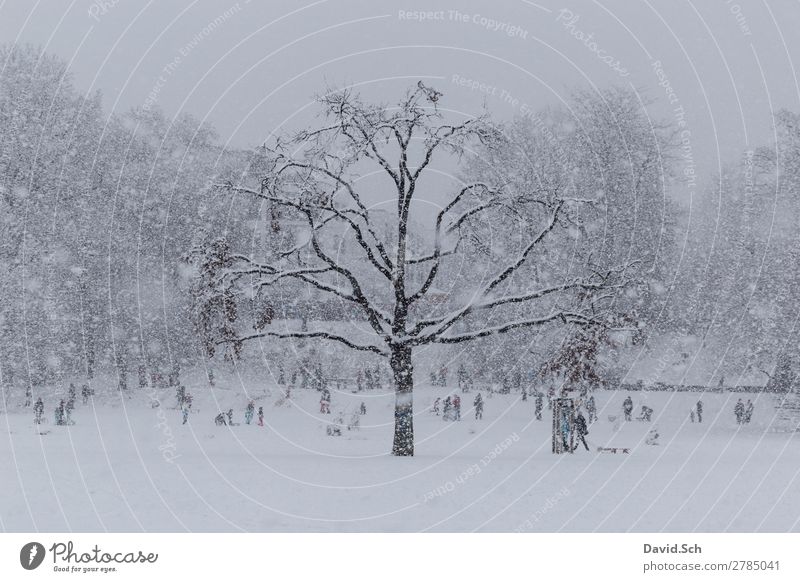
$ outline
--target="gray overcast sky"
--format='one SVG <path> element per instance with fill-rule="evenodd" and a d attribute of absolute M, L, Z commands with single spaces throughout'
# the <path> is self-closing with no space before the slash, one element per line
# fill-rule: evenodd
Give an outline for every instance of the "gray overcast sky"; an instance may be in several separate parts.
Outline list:
<path fill-rule="evenodd" d="M 237 146 L 256 145 L 283 123 L 288 129 L 308 121 L 310 97 L 328 84 L 361 84 L 369 95 L 393 99 L 401 88 L 422 78 L 446 94 L 445 106 L 471 114 L 479 111 L 484 101 L 496 117 L 503 118 L 561 100 L 571 88 L 631 84 L 659 101 L 651 109 L 655 116 L 671 118 L 673 106 L 684 106 L 694 155 L 700 171 L 715 172 L 719 159 L 729 160 L 748 145 L 757 146 L 771 139 L 771 110 L 784 107 L 800 112 L 800 89 L 793 61 L 800 57 L 800 4 L 795 0 L 764 1 L 680 0 L 530 2 L 525 0 L 444 2 L 437 0 L 403 2 L 330 0 L 312 2 L 201 0 L 196 1 L 66 0 L 14 1 L 0 1 L 0 41 L 36 43 L 70 61 L 79 88 L 103 90 L 106 108 L 118 110 L 155 102 L 170 116 L 183 109 L 214 124 L 224 139 Z M 666 77 L 674 93 L 672 106 L 659 82 Z M 419 10 L 434 12 L 424 22 L 408 15 Z M 461 85 L 453 79 L 485 83 L 482 88 Z M 661 62 L 660 80 L 654 64 Z"/>

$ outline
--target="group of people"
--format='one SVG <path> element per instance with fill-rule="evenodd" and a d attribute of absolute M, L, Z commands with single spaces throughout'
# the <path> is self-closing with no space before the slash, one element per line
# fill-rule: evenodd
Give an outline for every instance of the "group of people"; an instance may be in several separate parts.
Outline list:
<path fill-rule="evenodd" d="M 745 405 L 740 398 L 734 407 L 734 412 L 737 424 L 749 424 L 752 418 L 754 407 L 752 401 L 748 399 Z"/>
<path fill-rule="evenodd" d="M 66 426 L 76 424 L 72 418 L 72 414 L 75 408 L 77 393 L 75 385 L 71 383 L 69 387 L 66 399 L 61 398 L 59 404 L 54 411 L 54 421 L 57 426 Z M 42 397 L 38 397 L 33 405 L 34 417 L 34 423 L 37 425 L 44 423 L 44 403 Z M 84 404 L 88 403 L 88 398 L 94 393 L 88 387 L 88 385 L 84 385 L 81 392 Z"/>
<path fill-rule="evenodd" d="M 461 421 L 461 397 L 457 394 L 453 395 L 449 395 L 443 400 L 437 396 L 434 402 L 431 410 L 437 416 L 441 415 L 445 421 Z M 473 401 L 473 405 L 475 413 L 475 419 L 480 421 L 483 417 L 484 407 L 484 400 L 480 392 L 478 393 Z"/>
<path fill-rule="evenodd" d="M 447 386 L 448 370 L 447 366 L 442 366 L 438 369 L 438 373 L 434 370 L 430 370 L 430 384 L 433 386 L 440 386 L 445 387 Z"/>
<path fill-rule="evenodd" d="M 233 419 L 233 409 L 231 408 L 225 413 L 221 412 L 215 417 L 214 421 L 217 426 L 238 426 L 238 423 L 235 423 Z M 245 424 L 250 425 L 252 422 L 255 411 L 255 404 L 253 400 L 250 400 L 245 409 Z M 259 405 L 257 416 L 257 426 L 264 426 L 264 416 L 263 407 Z M 184 415 L 184 425 L 185 423 L 185 417 Z"/>
<path fill-rule="evenodd" d="M 585 438 L 589 434 L 587 422 L 580 405 L 576 406 L 573 401 L 568 401 L 568 403 L 557 410 L 557 430 L 560 432 L 562 451 L 569 452 L 574 452 L 578 447 L 582 443 L 586 450 L 590 450 Z"/>
<path fill-rule="evenodd" d="M 631 421 L 634 407 L 632 399 L 629 394 L 623 402 L 623 414 L 626 421 Z M 639 415 L 636 419 L 640 421 L 648 422 L 652 422 L 653 412 L 654 412 L 652 408 L 643 404 Z"/>
<path fill-rule="evenodd" d="M 443 403 L 443 419 L 446 421 L 461 421 L 461 398 L 457 394 L 455 395 L 446 397 Z"/>
<path fill-rule="evenodd" d="M 457 393 L 443 398 L 437 397 L 432 406 L 431 410 L 435 415 L 443 417 L 445 421 L 461 420 L 461 398 Z M 584 401 L 589 424 L 597 420 L 597 409 L 594 396 L 589 394 Z M 535 406 L 534 411 L 536 420 L 542 420 L 544 405 L 544 393 L 535 390 L 534 394 Z M 473 401 L 473 405 L 475 413 L 475 419 L 479 420 L 483 418 L 484 406 L 485 401 L 481 393 L 478 393 Z M 652 409 L 647 407 L 643 407 L 643 413 L 648 421 L 652 415 Z M 552 408 L 552 399 L 548 397 L 548 407 Z"/>
<path fill-rule="evenodd" d="M 357 392 L 360 392 L 364 390 L 377 390 L 382 388 L 383 384 L 383 376 L 381 373 L 381 368 L 375 365 L 374 369 L 366 368 L 365 370 L 359 369 L 357 371 L 355 380 Z"/>

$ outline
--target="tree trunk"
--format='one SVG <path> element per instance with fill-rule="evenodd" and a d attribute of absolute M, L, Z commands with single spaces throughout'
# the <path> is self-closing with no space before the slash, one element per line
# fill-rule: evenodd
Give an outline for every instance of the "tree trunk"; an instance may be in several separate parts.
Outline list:
<path fill-rule="evenodd" d="M 411 356 L 412 348 L 405 346 L 392 346 L 390 364 L 392 368 L 396 394 L 395 425 L 392 454 L 396 456 L 414 456 L 413 405 L 413 369 Z"/>

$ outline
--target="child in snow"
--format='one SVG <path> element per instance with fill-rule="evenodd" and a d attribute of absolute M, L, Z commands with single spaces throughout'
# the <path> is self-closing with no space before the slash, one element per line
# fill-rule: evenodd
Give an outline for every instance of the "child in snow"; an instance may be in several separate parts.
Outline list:
<path fill-rule="evenodd" d="M 697 421 L 698 423 L 702 423 L 703 404 L 701 400 L 700 399 L 697 403 L 696 408 Z"/>
<path fill-rule="evenodd" d="M 258 420 L 257 425 L 263 427 L 264 425 L 264 416 L 263 407 L 259 406 L 258 413 Z"/>
<path fill-rule="evenodd" d="M 224 415 L 221 411 L 215 418 L 214 420 L 216 425 L 219 426 L 225 426 L 226 424 L 225 417 Z"/>
<path fill-rule="evenodd" d="M 638 420 L 648 422 L 650 422 L 652 418 L 653 409 L 645 405 L 642 406 L 641 414 Z"/>
<path fill-rule="evenodd" d="M 359 412 L 362 415 L 366 415 L 367 411 L 365 403 L 362 401 L 360 405 Z"/>
<path fill-rule="evenodd" d="M 753 403 L 748 399 L 744 412 L 744 424 L 748 424 L 751 420 L 754 407 Z"/>
<path fill-rule="evenodd" d="M 245 413 L 245 421 L 247 425 L 250 425 L 252 420 L 255 408 L 254 403 L 251 399 L 247 405 Z"/>
<path fill-rule="evenodd" d="M 452 405 L 450 395 L 444 400 L 443 409 L 443 420 L 448 421 L 446 420 L 451 420 L 451 413 L 450 413 Z"/>
<path fill-rule="evenodd" d="M 341 424 L 343 423 L 343 419 L 340 412 L 335 418 L 333 424 L 329 424 L 326 429 L 328 436 L 341 436 Z"/>
<path fill-rule="evenodd" d="M 645 444 L 653 446 L 657 446 L 659 444 L 658 441 L 659 435 L 657 427 L 653 427 L 649 432 L 645 440 Z"/>

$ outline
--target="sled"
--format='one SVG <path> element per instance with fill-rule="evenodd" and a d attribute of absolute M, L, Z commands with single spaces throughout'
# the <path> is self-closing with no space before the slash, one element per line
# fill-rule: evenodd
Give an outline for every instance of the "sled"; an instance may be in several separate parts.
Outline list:
<path fill-rule="evenodd" d="M 629 454 L 631 448 L 623 447 L 598 447 L 597 451 L 603 453 L 610 453 L 615 454 L 620 453 L 625 454 Z"/>

